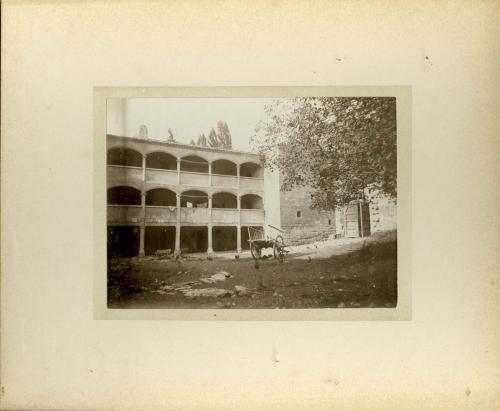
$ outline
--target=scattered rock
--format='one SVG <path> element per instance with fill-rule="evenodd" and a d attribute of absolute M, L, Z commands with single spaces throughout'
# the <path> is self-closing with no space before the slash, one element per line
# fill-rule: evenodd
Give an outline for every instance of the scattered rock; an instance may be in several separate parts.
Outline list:
<path fill-rule="evenodd" d="M 218 281 L 224 281 L 228 278 L 232 277 L 229 273 L 224 271 L 221 271 L 209 277 L 201 278 L 200 277 L 200 281 L 204 283 L 214 283 Z"/>
<path fill-rule="evenodd" d="M 242 296 L 246 295 L 250 293 L 250 289 L 244 286 L 237 285 L 234 287 L 237 295 Z"/>
<path fill-rule="evenodd" d="M 188 298 L 203 297 L 213 297 L 217 298 L 224 297 L 231 297 L 232 292 L 228 290 L 215 288 L 204 288 L 202 289 L 192 289 L 182 290 L 183 294 Z"/>

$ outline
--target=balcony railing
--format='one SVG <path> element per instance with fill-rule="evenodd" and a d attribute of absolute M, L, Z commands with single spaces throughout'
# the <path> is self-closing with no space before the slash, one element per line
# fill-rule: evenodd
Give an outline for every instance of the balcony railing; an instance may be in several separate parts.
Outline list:
<path fill-rule="evenodd" d="M 265 220 L 265 214 L 264 210 L 260 209 L 242 209 L 241 212 L 241 224 L 263 224 Z"/>
<path fill-rule="evenodd" d="M 122 166 L 108 165 L 107 170 L 107 178 L 108 186 L 114 186 L 132 184 L 141 184 L 143 177 L 142 172 L 142 168 L 134 167 Z"/>
<path fill-rule="evenodd" d="M 264 210 L 258 209 L 244 209 L 240 210 L 234 209 L 225 209 L 215 208 L 211 210 L 206 208 L 191 208 L 183 207 L 181 210 L 181 223 L 192 223 L 207 224 L 209 221 L 209 212 L 211 211 L 212 215 L 212 224 L 238 224 L 239 213 L 241 212 L 241 225 L 247 225 L 251 224 L 260 225 L 264 224 L 265 218 L 265 214 Z M 141 206 L 135 205 L 108 205 L 107 210 L 107 214 L 108 224 L 140 223 L 142 216 Z M 145 224 L 176 223 L 177 219 L 177 208 L 174 206 L 145 206 Z"/>
<path fill-rule="evenodd" d="M 146 183 L 158 185 L 163 185 L 161 184 L 170 185 L 178 185 L 178 175 L 176 170 L 149 169 L 146 169 Z"/>
<path fill-rule="evenodd" d="M 212 174 L 212 186 L 224 187 L 233 188 L 237 188 L 238 186 L 238 178 L 237 176 L 217 175 Z"/>
<path fill-rule="evenodd" d="M 209 214 L 208 216 L 209 208 L 187 208 L 182 207 L 181 210 L 181 223 L 199 223 L 206 224 L 209 219 Z"/>
<path fill-rule="evenodd" d="M 145 213 L 146 214 L 145 219 L 146 223 L 175 223 L 177 218 L 177 208 L 174 206 L 146 206 Z"/>
<path fill-rule="evenodd" d="M 238 223 L 238 213 L 239 213 L 237 209 L 221 209 L 215 208 L 213 209 L 212 210 L 212 222 L 213 224 L 217 223 L 236 224 Z"/>
<path fill-rule="evenodd" d="M 137 205 L 108 205 L 107 210 L 107 217 L 108 223 L 137 223 L 141 222 L 142 211 L 141 206 Z"/>
<path fill-rule="evenodd" d="M 264 186 L 264 182 L 263 178 L 262 178 L 240 177 L 240 189 L 246 190 L 257 191 L 263 191 Z"/>
<path fill-rule="evenodd" d="M 200 186 L 205 187 L 209 185 L 209 175 L 204 173 L 200 173 L 190 172 L 181 171 L 180 174 L 180 180 L 182 185 Z"/>

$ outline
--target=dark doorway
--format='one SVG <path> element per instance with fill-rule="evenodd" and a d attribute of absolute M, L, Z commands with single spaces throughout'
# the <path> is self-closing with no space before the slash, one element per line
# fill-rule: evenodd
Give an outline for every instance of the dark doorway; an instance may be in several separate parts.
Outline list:
<path fill-rule="evenodd" d="M 163 250 L 170 249 L 172 254 L 174 252 L 175 244 L 175 226 L 152 226 L 146 227 L 145 234 L 145 255 L 153 255 L 158 250 Z"/>
<path fill-rule="evenodd" d="M 214 251 L 232 251 L 237 249 L 237 227 L 218 226 L 214 226 L 212 230 L 212 243 Z"/>
<path fill-rule="evenodd" d="M 206 252 L 208 247 L 208 227 L 204 226 L 183 226 L 181 228 L 180 237 L 181 249 L 186 249 L 188 253 L 197 252 Z"/>
<path fill-rule="evenodd" d="M 108 257 L 130 257 L 138 255 L 139 249 L 140 229 L 136 226 L 109 226 L 107 232 L 107 245 Z"/>
<path fill-rule="evenodd" d="M 241 246 L 243 250 L 247 250 L 251 247 L 249 247 L 249 241 L 248 243 L 249 237 L 248 230 L 248 226 L 242 226 L 241 229 Z M 262 227 L 258 226 L 250 226 L 253 228 L 262 230 Z"/>

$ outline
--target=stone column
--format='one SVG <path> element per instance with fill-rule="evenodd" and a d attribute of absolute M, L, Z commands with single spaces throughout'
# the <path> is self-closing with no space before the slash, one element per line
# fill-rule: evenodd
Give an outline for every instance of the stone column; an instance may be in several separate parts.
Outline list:
<path fill-rule="evenodd" d="M 140 236 L 139 247 L 139 251 L 138 255 L 142 258 L 145 254 L 144 250 L 145 230 L 145 201 L 146 195 L 144 190 L 142 190 L 141 193 L 141 208 L 140 229 Z"/>
<path fill-rule="evenodd" d="M 208 243 L 207 254 L 211 255 L 213 254 L 212 239 L 212 197 L 210 194 L 208 197 Z"/>
<path fill-rule="evenodd" d="M 179 158 L 177 158 L 177 184 L 180 185 L 181 183 L 181 178 L 180 174 L 181 170 L 181 159 Z"/>
<path fill-rule="evenodd" d="M 209 186 L 212 186 L 212 162 L 208 162 L 208 166 L 209 182 Z"/>
<path fill-rule="evenodd" d="M 240 164 L 236 164 L 237 176 L 237 186 L 239 190 L 240 187 Z"/>
<path fill-rule="evenodd" d="M 177 256 L 181 254 L 180 245 L 180 240 L 181 218 L 181 196 L 180 194 L 176 194 L 176 212 L 177 214 L 176 225 L 175 246 L 174 255 Z"/>
<path fill-rule="evenodd" d="M 237 200 L 238 217 L 237 234 L 237 252 L 239 255 L 242 251 L 241 242 L 241 197 L 238 193 Z M 238 169 L 239 171 L 239 166 Z"/>

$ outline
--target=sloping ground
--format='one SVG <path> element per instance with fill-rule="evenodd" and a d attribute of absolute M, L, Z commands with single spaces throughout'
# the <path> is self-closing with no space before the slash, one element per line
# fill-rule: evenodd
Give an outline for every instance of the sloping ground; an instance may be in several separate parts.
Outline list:
<path fill-rule="evenodd" d="M 255 261 L 249 258 L 218 258 L 211 260 L 196 258 L 181 260 L 137 259 L 123 259 L 110 261 L 108 273 L 108 306 L 115 308 L 309 308 L 332 307 L 394 307 L 397 302 L 397 271 L 396 236 L 393 232 L 376 235 L 367 239 L 345 240 L 334 240 L 293 248 L 283 263 L 273 259 Z"/>

